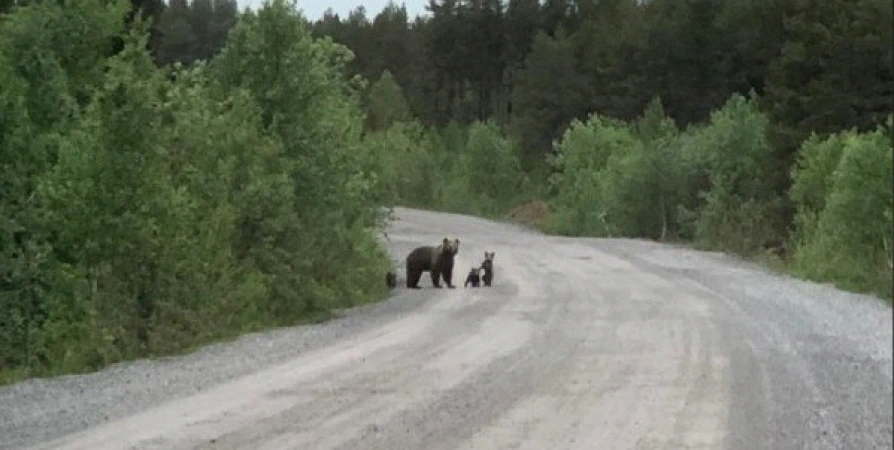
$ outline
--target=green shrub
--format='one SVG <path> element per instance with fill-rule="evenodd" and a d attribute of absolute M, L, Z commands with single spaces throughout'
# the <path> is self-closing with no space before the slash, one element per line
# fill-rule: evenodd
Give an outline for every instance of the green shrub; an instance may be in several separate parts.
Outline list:
<path fill-rule="evenodd" d="M 834 173 L 840 162 L 846 143 L 850 140 L 859 139 L 855 132 L 849 131 L 823 138 L 813 134 L 800 147 L 795 165 L 792 170 L 792 184 L 789 195 L 798 208 L 794 219 L 795 233 L 792 238 L 797 245 L 810 240 L 816 228 L 819 213 L 825 208 L 827 197 L 833 189 Z"/>
<path fill-rule="evenodd" d="M 611 234 L 611 228 L 606 221 L 606 209 L 602 202 L 600 183 L 601 173 L 613 154 L 623 154 L 640 145 L 632 129 L 622 122 L 593 115 L 586 123 L 574 121 L 561 139 L 554 144 L 555 154 L 549 161 L 555 172 L 550 179 L 550 185 L 556 192 L 551 205 L 555 212 L 550 228 L 558 232 L 583 235 L 604 235 Z"/>
<path fill-rule="evenodd" d="M 755 252 L 772 242 L 777 242 L 782 239 L 777 231 L 781 205 L 779 196 L 772 190 L 772 183 L 766 179 L 766 175 L 772 172 L 774 161 L 773 151 L 767 139 L 768 119 L 758 108 L 756 100 L 734 95 L 722 108 L 712 114 L 709 123 L 698 131 L 698 157 L 707 172 L 709 187 L 701 193 L 703 201 L 695 215 L 694 224 L 694 238 L 711 247 L 746 254 Z"/>
<path fill-rule="evenodd" d="M 397 123 L 388 128 L 368 134 L 364 140 L 366 148 L 374 157 L 375 164 L 374 169 L 378 176 L 378 187 L 381 197 L 381 202 L 386 205 L 402 204 L 406 206 L 423 207 L 433 205 L 436 194 L 436 188 L 434 180 L 437 174 L 432 140 L 429 133 L 416 121 L 406 123 Z"/>
<path fill-rule="evenodd" d="M 802 146 L 801 162 L 795 172 L 795 182 L 791 194 L 798 205 L 798 213 L 815 217 L 815 222 L 802 219 L 797 225 L 810 228 L 797 234 L 800 239 L 796 245 L 795 267 L 798 272 L 813 279 L 834 281 L 849 289 L 870 290 L 888 298 L 892 298 L 892 267 L 891 238 L 894 227 L 892 216 L 894 181 L 889 119 L 888 127 L 879 127 L 876 131 L 858 134 L 851 132 L 828 138 L 824 143 L 813 139 Z M 826 197 L 821 200 L 806 194 L 804 189 L 812 183 L 825 187 Z M 826 183 L 817 182 L 820 173 L 827 172 L 836 153 L 840 154 L 837 166 Z"/>

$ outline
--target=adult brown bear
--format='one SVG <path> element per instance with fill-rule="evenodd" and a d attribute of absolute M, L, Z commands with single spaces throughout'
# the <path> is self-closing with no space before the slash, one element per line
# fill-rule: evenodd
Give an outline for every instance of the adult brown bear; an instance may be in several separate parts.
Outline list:
<path fill-rule="evenodd" d="M 453 289 L 452 276 L 455 257 L 458 252 L 460 242 L 458 238 L 451 242 L 445 237 L 441 245 L 437 246 L 425 246 L 417 247 L 409 253 L 406 259 L 406 274 L 407 280 L 406 284 L 408 288 L 421 289 L 418 285 L 423 272 L 430 271 L 433 287 L 441 288 L 439 280 L 442 276 L 449 289 Z"/>

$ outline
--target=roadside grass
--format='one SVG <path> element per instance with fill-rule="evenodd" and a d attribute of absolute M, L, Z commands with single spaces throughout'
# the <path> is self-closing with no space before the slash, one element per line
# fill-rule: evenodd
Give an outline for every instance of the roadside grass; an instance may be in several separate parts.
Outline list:
<path fill-rule="evenodd" d="M 840 268 L 829 268 L 827 264 L 814 264 L 805 268 L 803 262 L 800 266 L 791 258 L 791 249 L 783 249 L 779 252 L 767 250 L 744 254 L 727 253 L 766 268 L 776 274 L 790 276 L 797 279 L 819 283 L 828 283 L 843 291 L 854 293 L 875 295 L 889 306 L 894 306 L 894 298 L 891 285 L 894 274 L 890 271 L 883 271 L 872 276 L 867 275 L 856 277 L 850 275 L 853 271 Z M 510 209 L 507 213 L 498 216 L 499 218 L 551 236 L 565 236 L 557 231 L 548 204 L 541 200 L 533 200 Z M 684 240 L 670 236 L 663 241 L 651 240 L 655 242 L 677 245 L 698 251 L 718 251 L 722 250 L 703 242 Z"/>

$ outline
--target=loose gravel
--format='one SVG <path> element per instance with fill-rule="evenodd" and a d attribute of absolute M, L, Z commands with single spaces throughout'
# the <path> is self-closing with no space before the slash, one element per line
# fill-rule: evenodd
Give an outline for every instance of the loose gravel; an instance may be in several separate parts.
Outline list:
<path fill-rule="evenodd" d="M 171 399 L 191 394 L 287 360 L 297 355 L 355 335 L 365 330 L 382 326 L 421 305 L 425 296 L 392 298 L 380 303 L 361 306 L 343 311 L 338 318 L 319 324 L 306 325 L 249 334 L 232 341 L 207 345 L 192 353 L 180 356 L 118 363 L 94 373 L 64 376 L 48 379 L 33 379 L 0 388 L 0 449 L 18 449 L 92 427 L 116 418 L 123 417 Z"/>
<path fill-rule="evenodd" d="M 722 400 L 728 411 L 725 448 L 742 450 L 788 448 L 891 448 L 892 419 L 892 309 L 875 297 L 844 292 L 825 285 L 796 280 L 722 254 L 695 251 L 636 240 L 551 238 L 513 227 L 466 217 L 399 209 L 398 214 L 408 220 L 395 226 L 392 254 L 405 254 L 413 242 L 446 232 L 459 235 L 465 245 L 502 246 L 496 259 L 506 262 L 504 250 L 516 253 L 515 263 L 526 263 L 528 278 L 494 291 L 500 302 L 460 304 L 439 299 L 428 314 L 459 314 L 456 322 L 436 316 L 438 336 L 414 344 L 426 352 L 389 354 L 408 369 L 443 351 L 459 361 L 468 356 L 440 346 L 454 333 L 459 342 L 497 361 L 478 374 L 434 364 L 458 384 L 433 403 L 414 404 L 377 427 L 383 449 L 387 443 L 425 443 L 433 435 L 447 449 L 449 439 L 514 440 L 512 414 L 548 413 L 531 432 L 554 445 L 566 436 L 568 420 L 552 413 L 559 406 L 591 415 L 582 418 L 592 423 L 613 423 L 615 428 L 575 429 L 581 438 L 598 434 L 625 449 L 635 422 L 652 420 L 656 427 L 672 415 L 712 424 L 719 419 L 689 405 L 717 406 Z M 95 373 L 27 381 L 0 388 L 0 449 L 24 448 L 135 413 L 168 400 L 188 396 L 392 322 L 419 310 L 439 291 L 425 290 L 345 311 L 342 317 L 324 323 L 250 334 L 233 341 L 210 345 L 184 356 L 120 363 Z M 653 412 L 634 402 L 639 394 L 678 395 L 691 385 L 676 386 L 666 369 L 678 366 L 711 385 L 694 386 L 686 399 L 664 398 L 666 405 L 683 405 L 683 411 Z M 512 359 L 498 359 L 507 344 L 493 341 L 494 335 L 522 345 L 525 338 L 530 342 Z M 415 416 L 419 408 L 441 414 L 456 427 L 443 427 Z M 381 375 L 385 364 L 344 376 L 344 383 Z M 404 380 L 423 397 L 435 391 L 423 380 Z M 476 320 L 493 320 L 504 328 L 484 328 L 494 334 L 481 338 Z M 417 433 L 389 428 L 388 424 L 414 424 Z M 458 405 L 465 405 L 470 415 L 448 415 Z M 578 382 L 594 383 L 588 390 L 572 391 Z M 377 397 L 370 393 L 365 399 L 372 411 Z M 636 359 L 636 352 L 667 357 Z M 690 429 L 716 431 L 699 422 Z M 544 261 L 532 261 L 531 252 L 544 255 Z M 601 403 L 614 399 L 620 411 Z M 498 376 L 512 370 L 522 371 L 509 377 Z M 683 448 L 666 442 L 655 447 Z M 681 360 L 672 352 L 685 348 Z M 279 418 L 302 417 L 300 411 Z M 548 391 L 537 391 L 551 379 Z M 686 437 L 685 430 L 667 434 Z M 532 322 L 517 322 L 530 314 Z M 657 339 L 668 331 L 669 340 Z M 628 397 L 609 395 L 624 391 Z M 679 349 L 673 339 L 683 339 Z"/>

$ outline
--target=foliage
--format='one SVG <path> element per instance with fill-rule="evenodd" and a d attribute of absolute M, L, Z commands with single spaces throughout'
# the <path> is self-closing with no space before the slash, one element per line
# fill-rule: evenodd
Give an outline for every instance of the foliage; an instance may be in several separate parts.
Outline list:
<path fill-rule="evenodd" d="M 680 227 L 675 213 L 678 205 L 682 205 L 686 172 L 682 166 L 683 161 L 677 136 L 678 132 L 672 120 L 666 117 L 660 99 L 656 98 L 651 102 L 641 118 L 636 124 L 636 133 L 639 143 L 623 153 L 612 154 L 600 179 L 604 211 L 611 226 L 612 234 L 663 239 L 670 233 L 678 234 Z"/>
<path fill-rule="evenodd" d="M 847 142 L 859 138 L 854 131 L 847 131 L 824 138 L 813 133 L 801 146 L 796 164 L 792 170 L 793 183 L 788 196 L 796 203 L 798 211 L 794 219 L 795 231 L 793 238 L 795 243 L 801 243 L 810 240 L 816 228 L 818 216 L 825 208 L 826 200 L 833 187 L 835 171 L 839 164 Z"/>
<path fill-rule="evenodd" d="M 882 122 L 885 116 L 891 112 L 890 100 L 894 90 L 891 81 L 894 77 L 892 34 L 894 19 L 894 4 L 884 0 L 838 0 L 834 1 L 807 0 L 788 3 L 784 16 L 784 33 L 781 40 L 782 46 L 777 56 L 771 61 L 767 74 L 767 93 L 765 101 L 768 111 L 776 123 L 775 131 L 780 145 L 794 152 L 800 142 L 812 131 L 827 134 L 854 127 L 862 131 L 869 131 Z"/>
<path fill-rule="evenodd" d="M 524 181 L 516 149 L 493 122 L 476 122 L 470 126 L 464 152 L 461 155 L 462 174 L 456 174 L 467 178 L 470 191 L 469 200 L 477 200 L 484 214 L 504 213 L 508 205 L 518 193 Z"/>
<path fill-rule="evenodd" d="M 492 216 L 506 212 L 525 197 L 530 188 L 519 164 L 516 148 L 494 123 L 474 123 L 467 127 L 455 125 L 437 133 L 427 130 L 418 122 L 394 124 L 387 129 L 370 133 L 365 139 L 366 145 L 377 157 L 378 164 L 374 169 L 380 176 L 380 187 L 383 203 L 387 205 L 401 204 L 407 206 L 442 209 L 449 211 Z"/>
<path fill-rule="evenodd" d="M 864 133 L 844 133 L 831 137 L 825 142 L 810 141 L 801 148 L 801 163 L 794 175 L 796 181 L 791 194 L 798 205 L 799 226 L 807 228 L 800 235 L 794 258 L 796 269 L 805 276 L 821 280 L 834 280 L 849 288 L 872 290 L 888 298 L 892 298 L 892 262 L 891 243 L 893 226 L 891 210 L 894 204 L 894 165 L 892 161 L 891 122 L 889 117 L 887 127 Z M 806 195 L 804 188 L 811 184 L 825 187 L 820 193 L 822 200 Z M 839 160 L 825 183 L 820 183 L 816 176 L 828 169 L 835 159 Z"/>
<path fill-rule="evenodd" d="M 189 65 L 198 60 L 209 60 L 222 49 L 226 42 L 227 35 L 236 22 L 238 14 L 238 6 L 236 0 L 171 0 L 158 19 L 157 28 L 162 37 L 156 47 L 156 62 L 162 66 L 179 62 L 185 65 Z"/>
<path fill-rule="evenodd" d="M 740 96 L 733 96 L 722 109 L 711 114 L 711 121 L 699 132 L 699 140 L 702 147 L 701 158 L 708 175 L 709 187 L 703 194 L 704 203 L 701 207 L 694 225 L 696 239 L 713 247 L 745 254 L 751 253 L 778 239 L 772 221 L 773 209 L 779 207 L 779 196 L 768 187 L 763 177 L 772 172 L 772 149 L 767 140 L 768 118 L 758 110 L 755 98 L 748 100 Z"/>
<path fill-rule="evenodd" d="M 616 235 L 664 238 L 668 233 L 688 235 L 710 246 L 748 254 L 759 249 L 774 237 L 771 219 L 778 202 L 774 194 L 761 183 L 760 178 L 771 163 L 771 150 L 766 141 L 767 119 L 757 111 L 755 102 L 734 95 L 724 108 L 713 114 L 710 123 L 681 134 L 665 115 L 660 100 L 653 100 L 635 127 L 594 116 L 585 124 L 576 121 L 556 145 L 556 156 L 551 160 L 557 173 L 553 175 L 552 184 L 557 193 L 553 201 L 557 213 L 553 225 L 560 231 L 573 234 Z"/>
<path fill-rule="evenodd" d="M 272 2 L 234 27 L 231 41 L 209 67 L 199 62 L 188 68 L 173 67 L 169 73 L 156 68 L 147 48 L 147 33 L 135 22 L 131 31 L 118 35 L 124 45 L 113 57 L 96 52 L 95 44 L 117 36 L 124 9 L 93 0 L 78 0 L 74 8 L 45 3 L 13 10 L 0 37 L 2 59 L 21 62 L 0 67 L 2 121 L 1 162 L 5 173 L 16 174 L 2 182 L 0 237 L 0 371 L 22 375 L 82 371 L 132 357 L 165 354 L 237 332 L 324 316 L 332 309 L 374 299 L 385 293 L 380 278 L 388 262 L 373 233 L 381 223 L 375 172 L 366 170 L 374 160 L 361 143 L 362 117 L 354 89 L 342 72 L 350 52 L 330 41 L 311 39 L 302 18 L 282 1 Z M 49 20 L 78 20 L 90 26 L 59 29 L 58 34 L 34 32 Z M 272 48 L 264 42 L 275 36 L 290 37 Z M 56 39 L 73 44 L 54 48 Z"/>
<path fill-rule="evenodd" d="M 377 82 L 372 85 L 369 89 L 367 127 L 371 130 L 376 130 L 388 127 L 397 122 L 408 122 L 412 116 L 407 102 L 400 86 L 394 79 L 390 72 L 385 70 Z"/>
<path fill-rule="evenodd" d="M 394 123 L 388 128 L 367 135 L 364 143 L 370 153 L 374 155 L 376 164 L 373 170 L 379 175 L 379 189 L 382 204 L 391 206 L 401 203 L 407 206 L 423 207 L 433 204 L 436 195 L 434 179 L 437 175 L 432 139 L 428 132 L 417 122 Z"/>
<path fill-rule="evenodd" d="M 523 156 L 527 167 L 531 167 L 535 161 L 540 160 L 549 152 L 551 140 L 560 135 L 562 131 L 583 109 L 581 92 L 584 87 L 583 79 L 577 71 L 572 42 L 560 34 L 554 39 L 542 33 L 535 36 L 531 53 L 526 58 L 524 68 L 515 74 L 516 89 L 512 97 L 513 111 L 511 117 L 511 129 L 513 134 L 522 145 Z"/>
<path fill-rule="evenodd" d="M 549 160 L 556 173 L 550 178 L 550 185 L 557 193 L 553 200 L 552 206 L 555 210 L 555 221 L 556 231 L 573 234 L 611 235 L 612 228 L 606 220 L 606 213 L 599 182 L 601 174 L 613 155 L 622 155 L 640 145 L 632 129 L 625 124 L 615 120 L 594 115 L 586 122 L 574 121 L 559 141 L 554 144 L 556 155 Z"/>

